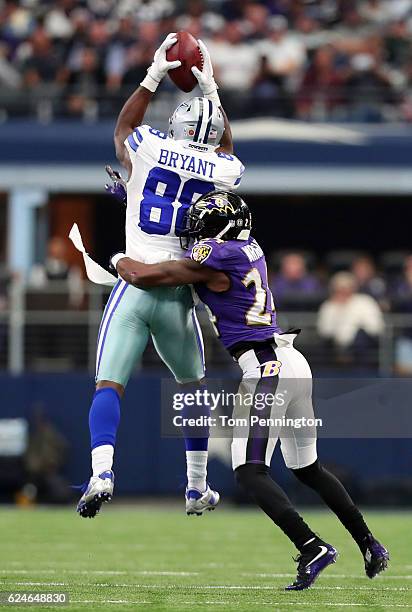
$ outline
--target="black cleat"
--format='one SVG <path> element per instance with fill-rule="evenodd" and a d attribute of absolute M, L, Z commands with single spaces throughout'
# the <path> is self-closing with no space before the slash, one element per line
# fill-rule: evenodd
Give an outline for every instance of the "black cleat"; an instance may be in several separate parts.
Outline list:
<path fill-rule="evenodd" d="M 372 579 L 387 568 L 389 559 L 389 553 L 370 533 L 365 539 L 365 549 L 363 553 L 365 564 L 365 571 L 367 576 Z"/>
<path fill-rule="evenodd" d="M 298 562 L 298 571 L 296 580 L 292 584 L 285 587 L 285 590 L 291 590 L 298 591 L 307 589 L 311 587 L 321 572 L 331 564 L 336 562 L 338 554 L 337 550 L 332 546 L 320 540 L 318 544 L 308 546 L 308 550 L 303 552 L 294 560 Z"/>

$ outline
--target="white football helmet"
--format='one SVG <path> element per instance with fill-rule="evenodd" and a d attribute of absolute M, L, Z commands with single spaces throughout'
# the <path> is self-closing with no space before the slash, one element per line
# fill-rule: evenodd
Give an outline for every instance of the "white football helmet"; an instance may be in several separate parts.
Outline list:
<path fill-rule="evenodd" d="M 188 140 L 199 144 L 216 146 L 220 143 L 224 130 L 224 120 L 223 115 L 219 107 L 210 100 L 203 97 L 195 97 L 180 104 L 169 119 L 169 136 L 176 140 Z"/>

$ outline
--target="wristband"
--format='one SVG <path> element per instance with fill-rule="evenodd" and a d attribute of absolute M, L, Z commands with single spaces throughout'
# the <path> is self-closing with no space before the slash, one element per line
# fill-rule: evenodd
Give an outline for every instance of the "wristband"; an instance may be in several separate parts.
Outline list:
<path fill-rule="evenodd" d="M 153 93 L 155 93 L 160 83 L 160 82 L 153 78 L 148 72 L 146 76 L 140 84 L 140 85 Z"/>
<path fill-rule="evenodd" d="M 118 262 L 122 259 L 127 257 L 125 253 L 118 253 L 114 255 L 113 255 L 110 261 L 111 264 L 114 269 L 117 270 L 117 268 L 116 267 Z"/>

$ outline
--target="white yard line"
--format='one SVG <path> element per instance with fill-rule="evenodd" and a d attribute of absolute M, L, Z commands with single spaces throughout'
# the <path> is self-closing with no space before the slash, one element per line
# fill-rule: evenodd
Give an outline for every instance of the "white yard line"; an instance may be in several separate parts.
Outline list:
<path fill-rule="evenodd" d="M 102 588 L 125 588 L 148 589 L 179 590 L 245 590 L 256 591 L 265 590 L 269 591 L 274 590 L 278 590 L 279 586 L 259 585 L 175 585 L 146 584 L 122 583 L 94 583 L 92 586 Z M 70 583 L 64 582 L 60 582 L 8 581 L 3 581 L 2 584 L 22 586 L 58 586 L 65 587 L 76 586 Z M 358 590 L 377 592 L 387 591 L 396 592 L 408 592 L 411 590 L 407 587 L 389 587 L 376 585 L 376 587 L 370 586 L 363 586 L 355 587 Z M 353 590 L 354 587 L 338 586 L 313 586 L 310 590 L 337 590 L 346 591 Z M 87 586 L 84 584 L 78 586 Z"/>
<path fill-rule="evenodd" d="M 36 574 L 50 574 L 99 575 L 144 575 L 151 576 L 149 575 L 160 576 L 198 576 L 200 572 L 172 571 L 166 571 L 144 570 L 140 571 L 136 570 L 127 571 L 103 570 L 77 570 L 63 569 L 59 570 L 53 569 L 14 570 L 0 569 L 0 574 L 15 574 L 19 575 Z"/>
<path fill-rule="evenodd" d="M 242 573 L 241 575 L 246 577 L 269 578 L 288 578 L 296 576 L 292 573 Z M 322 579 L 326 578 L 333 579 L 365 579 L 365 576 L 360 573 L 355 575 L 353 574 L 322 574 Z M 412 575 L 399 575 L 387 574 L 386 572 L 382 575 L 386 579 L 400 579 L 410 580 L 412 579 Z"/>
<path fill-rule="evenodd" d="M 60 575 L 64 574 L 83 575 L 120 576 L 131 575 L 154 576 L 199 576 L 201 572 L 178 571 L 158 570 L 81 570 L 69 569 L 35 569 L 31 570 L 23 569 L 4 569 L 0 569 L 0 574 L 17 575 Z M 292 573 L 242 573 L 241 575 L 245 577 L 266 578 L 290 578 L 296 575 Z M 321 579 L 354 579 L 367 580 L 360 572 L 359 574 L 323 574 Z M 394 575 L 386 572 L 381 576 L 386 580 L 412 580 L 412 575 Z"/>
<path fill-rule="evenodd" d="M 160 602 L 136 600 L 98 600 L 70 600 L 70 604 L 109 604 L 142 605 L 158 605 Z M 276 606 L 291 606 L 295 607 L 298 606 L 319 608 L 319 602 L 300 602 L 296 601 L 292 602 L 281 601 L 261 602 L 254 602 L 248 601 L 247 606 L 271 606 L 272 608 Z M 239 603 L 231 600 L 207 601 L 201 601 L 197 599 L 190 601 L 180 601 L 175 604 L 168 602 L 163 604 L 171 607 L 185 605 L 199 607 L 199 604 L 204 605 L 231 605 Z M 376 608 L 376 604 L 349 602 L 322 602 L 321 607 L 351 607 Z M 405 604 L 395 604 L 391 603 L 390 608 L 399 608 L 410 609 L 412 606 Z"/>
<path fill-rule="evenodd" d="M 147 601 L 137 600 L 69 600 L 69 604 L 121 604 L 131 605 L 129 604 L 138 605 L 144 605 L 153 604 L 158 602 Z"/>

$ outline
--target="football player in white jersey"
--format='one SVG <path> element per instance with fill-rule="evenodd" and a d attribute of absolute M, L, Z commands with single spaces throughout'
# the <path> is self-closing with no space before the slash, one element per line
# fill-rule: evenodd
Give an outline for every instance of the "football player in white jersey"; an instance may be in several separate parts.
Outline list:
<path fill-rule="evenodd" d="M 117 120 L 114 136 L 117 157 L 127 171 L 126 255 L 147 263 L 157 263 L 182 257 L 184 253 L 180 245 L 186 210 L 200 196 L 215 189 L 235 189 L 240 183 L 244 170 L 243 164 L 233 155 L 233 144 L 229 123 L 220 103 L 210 57 L 206 46 L 199 40 L 203 61 L 202 70 L 191 68 L 204 95 L 182 102 L 171 116 L 168 135 L 143 123 L 145 113 L 158 86 L 169 70 L 180 66 L 180 61 L 168 62 L 166 51 L 177 42 L 175 34 L 170 34 L 156 52 L 154 60 L 141 84 L 126 102 Z M 89 415 L 93 474 L 76 508 L 82 517 L 93 517 L 98 513 L 103 502 L 111 499 L 115 482 L 112 468 L 116 434 L 120 418 L 120 401 L 129 378 L 151 335 L 159 355 L 180 384 L 198 384 L 204 376 L 203 343 L 189 287 L 139 289 L 119 278 L 106 305 L 99 332 L 96 365 L 96 389 Z M 186 510 L 188 514 L 201 514 L 205 510 L 215 508 L 219 501 L 219 494 L 211 489 L 206 481 L 208 437 L 206 432 L 203 437 L 185 437 L 187 468 Z"/>

